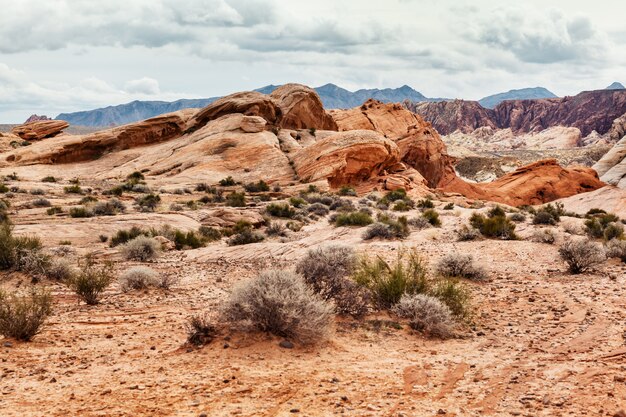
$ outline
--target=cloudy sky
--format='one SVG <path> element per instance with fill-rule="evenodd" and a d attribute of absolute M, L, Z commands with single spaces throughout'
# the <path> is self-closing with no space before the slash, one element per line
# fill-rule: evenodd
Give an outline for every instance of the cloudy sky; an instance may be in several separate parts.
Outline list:
<path fill-rule="evenodd" d="M 571 95 L 583 90 L 603 88 L 614 81 L 626 82 L 626 31 L 623 21 L 626 5 L 622 0 L 528 0 L 515 2 L 490 0 L 203 0 L 0 0 L 0 123 L 21 122 L 33 112 L 54 117 L 61 112 L 83 110 L 135 100 L 168 100 L 217 96 L 266 85 L 296 82 L 317 86 L 331 82 L 348 89 L 394 87 L 407 84 L 430 97 L 454 97 L 472 99 L 515 88 L 544 86 L 559 95 Z"/>

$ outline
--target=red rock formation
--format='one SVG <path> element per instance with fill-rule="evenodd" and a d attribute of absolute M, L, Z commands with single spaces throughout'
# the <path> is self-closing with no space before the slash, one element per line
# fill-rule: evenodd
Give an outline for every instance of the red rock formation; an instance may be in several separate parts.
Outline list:
<path fill-rule="evenodd" d="M 449 182 L 454 175 L 453 160 L 447 153 L 446 147 L 436 130 L 419 116 L 412 113 L 397 103 L 386 104 L 370 99 L 359 107 L 347 110 L 335 110 L 331 112 L 341 130 L 367 129 L 376 131 L 395 141 L 399 148 L 401 161 L 417 170 L 426 180 L 430 187 L 435 188 L 441 184 Z"/>
<path fill-rule="evenodd" d="M 452 101 L 413 103 L 405 102 L 405 106 L 410 110 L 418 114 L 425 120 L 431 123 L 436 130 L 443 135 L 447 135 L 458 130 L 464 133 L 470 133 L 480 127 L 490 127 L 494 129 L 498 127 L 493 115 L 493 111 L 483 108 L 477 101 L 456 100 Z"/>
<path fill-rule="evenodd" d="M 24 123 L 25 124 L 37 121 L 41 121 L 52 120 L 52 119 L 44 115 L 38 116 L 40 115 L 34 114 L 30 116 Z"/>
<path fill-rule="evenodd" d="M 399 151 L 395 143 L 376 132 L 365 130 L 355 130 L 333 134 L 298 152 L 293 157 L 294 167 L 299 177 L 306 182 L 312 182 L 322 179 L 327 179 L 331 187 L 338 187 L 349 184 L 357 184 L 383 174 L 385 170 L 399 162 Z"/>
<path fill-rule="evenodd" d="M 470 184 L 456 178 L 443 186 L 443 191 L 457 192 L 471 198 L 498 202 L 513 206 L 541 204 L 578 194 L 595 190 L 604 186 L 593 169 L 584 167 L 563 168 L 553 159 L 548 159 L 524 166 L 511 173 L 505 175 L 490 183 L 480 184 Z"/>
<path fill-rule="evenodd" d="M 38 140 L 55 136 L 61 133 L 65 129 L 69 127 L 69 123 L 61 120 L 45 120 L 41 121 L 35 121 L 25 124 L 17 126 L 12 129 L 12 133 L 13 133 L 23 139 L 30 140 Z"/>
<path fill-rule="evenodd" d="M 337 125 L 333 119 L 324 109 L 321 101 L 317 93 L 311 88 L 298 84 L 286 84 L 273 91 L 270 96 L 276 101 L 278 106 L 282 112 L 282 117 L 278 126 L 287 129 L 305 129 L 314 128 L 320 130 L 338 130 Z"/>
<path fill-rule="evenodd" d="M 594 130 L 600 134 L 607 133 L 611 128 L 614 120 L 626 113 L 626 90 L 599 90 L 579 93 L 577 96 L 552 99 L 520 100 L 504 101 L 492 110 L 485 109 L 476 102 L 456 100 L 448 102 L 426 103 L 404 103 L 408 108 L 430 122 L 442 134 L 447 135 L 457 130 L 468 133 L 479 127 L 487 126 L 500 129 L 511 128 L 514 133 L 537 132 L 554 126 L 577 127 L 585 137 Z"/>

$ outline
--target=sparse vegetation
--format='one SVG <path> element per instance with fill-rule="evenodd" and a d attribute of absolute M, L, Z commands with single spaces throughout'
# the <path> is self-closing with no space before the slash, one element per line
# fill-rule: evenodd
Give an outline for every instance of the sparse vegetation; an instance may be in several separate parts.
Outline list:
<path fill-rule="evenodd" d="M 481 267 L 475 265 L 472 255 L 454 252 L 443 256 L 437 264 L 436 268 L 436 272 L 446 278 L 463 278 L 475 281 L 485 281 L 488 277 L 486 271 Z"/>
<path fill-rule="evenodd" d="M 438 212 L 433 209 L 427 209 L 422 213 L 422 217 L 426 219 L 432 226 L 436 227 L 440 227 L 441 225 L 441 220 L 440 220 Z"/>
<path fill-rule="evenodd" d="M 217 327 L 216 327 L 205 313 L 200 315 L 194 315 L 189 318 L 186 324 L 187 336 L 187 342 L 193 345 L 201 346 L 209 343 L 214 340 L 217 335 L 218 331 Z"/>
<path fill-rule="evenodd" d="M 338 192 L 339 195 L 344 196 L 357 196 L 356 189 L 355 191 L 354 187 L 347 185 L 343 185 Z"/>
<path fill-rule="evenodd" d="M 327 301 L 332 301 L 338 314 L 348 315 L 359 317 L 367 313 L 370 301 L 370 294 L 366 289 L 357 285 L 348 277 L 353 273 L 356 263 L 356 257 L 354 251 L 347 246 L 333 245 L 309 250 L 305 257 L 300 260 L 296 267 L 296 272 L 304 277 L 305 282 L 311 287 L 313 291 Z"/>
<path fill-rule="evenodd" d="M 142 266 L 136 266 L 128 269 L 120 275 L 119 280 L 121 290 L 125 292 L 132 290 L 143 290 L 152 287 L 156 287 L 160 285 L 161 278 L 159 273 L 148 267 Z"/>
<path fill-rule="evenodd" d="M 64 187 L 64 192 L 67 194 L 83 194 L 84 192 L 80 186 L 79 184 L 72 184 L 72 185 Z"/>
<path fill-rule="evenodd" d="M 361 212 L 348 212 L 346 213 L 341 213 L 336 217 L 334 221 L 336 226 L 340 227 L 343 226 L 356 226 L 361 227 L 366 226 L 374 222 L 369 214 Z"/>
<path fill-rule="evenodd" d="M 397 303 L 403 294 L 411 294 L 424 293 L 428 290 L 427 269 L 424 262 L 415 250 L 409 251 L 401 250 L 392 264 L 379 257 L 371 258 L 364 255 L 358 259 L 353 278 L 357 283 L 369 289 L 372 293 L 379 307 L 388 308 Z"/>
<path fill-rule="evenodd" d="M 235 207 L 244 207 L 246 206 L 246 202 L 245 193 L 241 192 L 232 192 L 226 197 L 225 204 L 226 206 Z"/>
<path fill-rule="evenodd" d="M 30 341 L 40 330 L 45 321 L 52 311 L 52 298 L 49 292 L 45 290 L 32 289 L 28 295 L 21 296 L 14 294 L 8 295 L 0 290 L 0 332 L 4 337 L 11 338 L 22 341 Z"/>
<path fill-rule="evenodd" d="M 557 237 L 555 232 L 551 229 L 541 229 L 533 232 L 531 239 L 532 241 L 540 243 L 553 244 L 556 242 Z"/>
<path fill-rule="evenodd" d="M 156 194 L 147 194 L 136 199 L 136 202 L 141 211 L 150 212 L 155 211 L 159 204 L 160 204 L 161 200 L 160 196 Z"/>
<path fill-rule="evenodd" d="M 89 209 L 85 207 L 81 206 L 79 207 L 74 207 L 70 208 L 69 213 L 72 218 L 86 218 L 93 217 L 93 212 Z"/>
<path fill-rule="evenodd" d="M 399 301 L 393 308 L 394 313 L 409 320 L 409 325 L 415 330 L 425 333 L 427 335 L 442 338 L 447 338 L 452 337 L 455 323 L 450 310 L 446 305 L 436 298 L 425 294 L 404 294 Z"/>
<path fill-rule="evenodd" d="M 95 305 L 99 303 L 101 296 L 104 291 L 114 280 L 113 267 L 111 263 L 107 262 L 99 266 L 94 263 L 92 258 L 89 255 L 84 261 L 83 265 L 80 271 L 67 281 L 68 286 L 84 301 L 89 305 Z"/>
<path fill-rule="evenodd" d="M 230 176 L 227 177 L 219 181 L 220 186 L 224 186 L 224 187 L 228 186 L 232 186 L 236 185 L 236 183 L 234 179 Z"/>
<path fill-rule="evenodd" d="M 58 181 L 54 176 L 46 176 L 41 179 L 41 182 L 54 183 Z"/>
<path fill-rule="evenodd" d="M 485 217 L 484 215 L 474 212 L 470 218 L 470 225 L 480 231 L 483 236 L 493 238 L 497 238 L 505 240 L 513 240 L 518 238 L 514 231 L 516 226 L 504 215 L 495 215 L 491 217 Z"/>
<path fill-rule="evenodd" d="M 222 310 L 222 317 L 233 325 L 242 326 L 298 341 L 304 344 L 311 344 L 325 339 L 330 334 L 332 318 L 332 306 L 324 301 L 309 288 L 301 276 L 284 270 L 270 270 L 261 273 L 257 278 L 241 283 L 234 288 L 232 293 Z"/>
<path fill-rule="evenodd" d="M 559 255 L 568 265 L 570 273 L 576 274 L 584 272 L 596 265 L 603 262 L 606 256 L 602 246 L 589 240 L 567 240 L 559 249 Z"/>
<path fill-rule="evenodd" d="M 249 183 L 245 185 L 244 186 L 245 191 L 253 193 L 258 192 L 266 192 L 270 190 L 269 186 L 265 181 L 261 180 L 256 183 Z"/>
<path fill-rule="evenodd" d="M 140 235 L 120 246 L 120 251 L 127 260 L 137 260 L 143 262 L 157 258 L 160 252 L 160 245 L 158 241 L 151 237 Z"/>
<path fill-rule="evenodd" d="M 267 205 L 265 209 L 266 213 L 270 215 L 275 217 L 288 218 L 292 218 L 295 216 L 296 212 L 289 204 L 285 203 L 272 203 Z"/>

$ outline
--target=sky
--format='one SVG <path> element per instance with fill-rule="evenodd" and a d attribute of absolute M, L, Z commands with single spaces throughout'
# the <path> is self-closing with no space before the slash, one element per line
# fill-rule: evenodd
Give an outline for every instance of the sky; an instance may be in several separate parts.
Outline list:
<path fill-rule="evenodd" d="M 58 113 L 92 109 L 137 100 L 168 100 L 219 96 L 272 84 L 296 82 L 316 87 L 331 82 L 347 89 L 400 87 L 407 84 L 427 96 L 474 99 L 516 88 L 543 86 L 560 96 L 606 87 L 615 80 L 626 84 L 626 28 L 623 24 L 626 6 L 623 0 L 526 0 L 522 1 L 472 0 L 127 0 L 0 0 L 0 123 L 20 123 L 33 113 L 55 117 Z"/>

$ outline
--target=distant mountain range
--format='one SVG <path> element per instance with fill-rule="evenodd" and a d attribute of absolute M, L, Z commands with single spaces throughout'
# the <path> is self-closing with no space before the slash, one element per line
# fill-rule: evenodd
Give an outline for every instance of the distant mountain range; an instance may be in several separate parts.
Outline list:
<path fill-rule="evenodd" d="M 606 90 L 621 90 L 626 89 L 626 87 L 620 83 L 618 82 L 613 82 L 612 84 L 607 87 L 606 86 Z"/>
<path fill-rule="evenodd" d="M 99 127 L 115 126 L 147 119 L 158 115 L 175 111 L 186 108 L 202 108 L 215 101 L 221 97 L 213 97 L 202 99 L 183 99 L 171 102 L 159 101 L 134 101 L 129 103 L 86 111 L 59 114 L 55 119 L 68 121 L 71 125 Z M 371 98 L 384 102 L 401 102 L 408 101 L 414 103 L 451 101 L 445 98 L 429 98 L 407 85 L 397 88 L 373 89 L 362 89 L 352 92 L 331 83 L 315 88 L 321 99 L 325 108 L 351 108 L 359 106 L 364 102 Z M 480 105 L 488 109 L 493 109 L 500 103 L 507 100 L 554 98 L 558 96 L 542 87 L 513 90 L 479 99 Z M 265 94 L 269 94 L 280 86 L 269 85 L 255 90 Z M 624 89 L 622 85 L 616 82 L 606 89 Z"/>
<path fill-rule="evenodd" d="M 485 97 L 477 101 L 485 108 L 492 109 L 494 108 L 503 101 L 509 100 L 532 99 L 557 98 L 555 94 L 543 87 L 537 87 L 531 88 L 518 89 Z"/>

